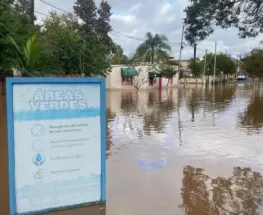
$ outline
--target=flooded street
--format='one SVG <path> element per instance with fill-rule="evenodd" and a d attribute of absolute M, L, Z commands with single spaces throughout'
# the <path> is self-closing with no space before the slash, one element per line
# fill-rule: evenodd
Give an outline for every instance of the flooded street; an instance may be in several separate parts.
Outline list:
<path fill-rule="evenodd" d="M 108 92 L 107 111 L 108 120 L 107 125 L 108 143 L 107 178 L 108 193 L 107 210 L 107 215 L 132 215 L 136 214 L 145 215 L 188 214 L 188 215 L 243 214 L 252 215 L 262 213 L 261 204 L 261 196 L 263 192 L 262 174 L 263 155 L 262 151 L 263 139 L 262 127 L 263 123 L 263 99 L 253 86 L 241 84 L 237 85 L 233 84 L 209 89 L 193 86 L 160 92 L 141 92 L 138 97 L 130 92 Z"/>
<path fill-rule="evenodd" d="M 263 188 L 263 112 L 263 93 L 257 90 L 257 86 L 242 83 L 236 84 L 221 85 L 209 88 L 195 85 L 160 91 L 141 91 L 137 96 L 134 92 L 107 91 L 107 200 L 106 215 L 165 215 L 169 214 L 180 215 L 236 215 L 240 214 L 249 215 L 263 214 L 262 202 Z M 0 96 L 0 131 L 1 135 L 0 144 L 0 152 L 6 150 L 7 141 L 6 136 L 5 96 Z M 1 180 L 7 181 L 7 170 L 3 170 Z M 0 184 L 0 190 L 7 193 L 9 189 Z M 0 160 L 2 168 L 7 157 L 2 156 Z M 101 215 L 103 211 L 91 214 Z M 0 198 L 1 203 L 5 200 Z"/>

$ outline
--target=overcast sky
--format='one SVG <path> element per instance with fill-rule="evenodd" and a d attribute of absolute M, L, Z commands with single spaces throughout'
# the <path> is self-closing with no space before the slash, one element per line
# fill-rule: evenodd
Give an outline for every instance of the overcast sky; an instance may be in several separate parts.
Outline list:
<path fill-rule="evenodd" d="M 111 24 L 114 31 L 140 39 L 144 39 L 147 32 L 165 34 L 168 38 L 173 52 L 176 59 L 179 59 L 179 53 L 182 25 L 182 21 L 184 17 L 184 8 L 188 5 L 188 0 L 108 0 L 108 1 L 112 7 L 113 14 L 111 18 Z M 206 40 L 198 44 L 197 55 L 202 57 L 206 48 L 210 52 L 214 52 L 214 41 L 218 41 L 218 52 L 228 52 L 232 57 L 236 58 L 238 54 L 244 54 L 253 48 L 259 46 L 259 42 L 263 39 L 263 35 L 252 39 L 239 39 L 235 29 L 231 29 L 225 30 L 219 29 Z M 119 36 L 112 32 L 111 36 L 114 40 L 114 41 L 122 46 L 126 54 L 129 55 L 135 51 L 137 47 L 142 41 L 125 37 Z M 75 0 L 45 0 L 67 11 L 72 12 Z M 36 1 L 35 10 L 46 14 L 50 11 L 55 9 L 37 0 Z M 190 59 L 193 55 L 193 47 L 185 47 L 183 50 L 182 59 Z M 38 19 L 42 19 L 44 16 L 37 14 Z M 101 0 L 96 0 L 97 5 Z"/>

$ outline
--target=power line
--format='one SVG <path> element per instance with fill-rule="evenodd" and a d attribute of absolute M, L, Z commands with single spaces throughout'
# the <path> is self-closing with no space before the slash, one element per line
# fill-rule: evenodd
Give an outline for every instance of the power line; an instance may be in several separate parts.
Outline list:
<path fill-rule="evenodd" d="M 36 13 L 49 17 L 50 16 L 41 12 L 35 11 L 33 11 Z"/>
<path fill-rule="evenodd" d="M 117 36 L 120 36 L 128 38 L 137 40 L 141 41 L 145 41 L 145 39 L 137 38 L 133 36 L 127 35 L 113 30 L 111 33 Z"/>
<path fill-rule="evenodd" d="M 41 2 L 52 7 L 65 13 L 71 14 L 73 14 L 63 9 L 48 2 L 44 0 L 38 0 Z"/>

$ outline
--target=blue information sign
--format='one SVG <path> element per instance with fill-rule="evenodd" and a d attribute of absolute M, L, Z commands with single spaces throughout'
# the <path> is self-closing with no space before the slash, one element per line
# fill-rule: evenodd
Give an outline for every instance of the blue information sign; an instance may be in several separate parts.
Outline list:
<path fill-rule="evenodd" d="M 8 136 L 9 157 L 10 215 L 21 214 L 31 214 L 80 206 L 106 201 L 106 132 L 105 80 L 101 78 L 8 78 L 7 83 Z"/>

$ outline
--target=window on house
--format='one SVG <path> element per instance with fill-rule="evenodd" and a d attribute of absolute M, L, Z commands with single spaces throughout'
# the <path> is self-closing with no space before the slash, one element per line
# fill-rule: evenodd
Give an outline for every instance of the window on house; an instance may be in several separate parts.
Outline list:
<path fill-rule="evenodd" d="M 132 86 L 133 84 L 133 77 L 131 76 L 122 76 L 122 85 L 127 86 Z"/>

